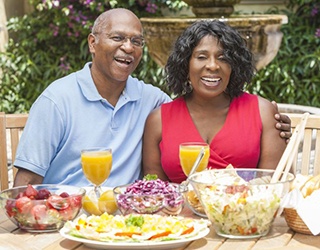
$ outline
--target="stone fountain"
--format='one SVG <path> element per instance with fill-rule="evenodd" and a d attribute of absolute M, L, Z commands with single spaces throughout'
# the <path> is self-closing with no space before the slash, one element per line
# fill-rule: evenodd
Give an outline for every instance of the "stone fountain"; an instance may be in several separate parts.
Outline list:
<path fill-rule="evenodd" d="M 283 15 L 233 15 L 233 6 L 241 1 L 239 0 L 183 0 L 190 6 L 192 6 L 192 11 L 196 17 L 168 17 L 140 18 L 144 28 L 144 34 L 149 53 L 153 60 L 162 67 L 165 65 L 174 42 L 184 29 L 199 19 L 218 19 L 237 29 L 246 40 L 249 48 L 253 53 L 257 70 L 261 69 L 270 63 L 276 55 L 280 47 L 283 35 L 280 29 L 282 25 L 288 22 L 287 16 Z"/>

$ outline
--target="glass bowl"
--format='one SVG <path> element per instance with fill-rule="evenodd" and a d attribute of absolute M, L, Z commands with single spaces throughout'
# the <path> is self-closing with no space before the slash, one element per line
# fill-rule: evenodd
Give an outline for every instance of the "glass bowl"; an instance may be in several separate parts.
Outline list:
<path fill-rule="evenodd" d="M 271 178 L 275 170 L 253 169 L 223 169 L 217 170 L 211 169 L 190 175 L 190 182 L 200 201 L 208 218 L 211 222 L 217 234 L 224 237 L 237 239 L 254 238 L 264 236 L 268 233 L 279 208 L 281 199 L 290 189 L 290 185 L 295 176 L 289 173 L 286 181 L 270 184 Z"/>
<path fill-rule="evenodd" d="M 188 185 L 188 187 L 186 191 L 184 192 L 185 202 L 185 203 L 190 210 L 195 214 L 201 217 L 206 218 L 207 218 L 207 216 L 201 203 L 197 195 L 192 186 L 193 185 Z"/>
<path fill-rule="evenodd" d="M 133 184 L 118 186 L 113 189 L 118 208 L 120 212 L 124 215 L 131 214 L 151 214 L 174 215 L 179 215 L 183 207 L 184 203 L 184 199 L 183 195 L 179 190 L 179 185 L 177 184 L 162 181 L 158 179 L 158 180 L 147 181 L 141 180 L 137 181 Z"/>
<path fill-rule="evenodd" d="M 74 219 L 78 214 L 82 206 L 82 199 L 86 193 L 85 189 L 77 187 L 65 185 L 30 185 L 24 186 L 16 187 L 2 191 L 0 194 L 0 207 L 5 213 L 9 219 L 22 229 L 31 232 L 46 232 L 55 231 L 63 227 L 64 223 L 68 220 Z"/>

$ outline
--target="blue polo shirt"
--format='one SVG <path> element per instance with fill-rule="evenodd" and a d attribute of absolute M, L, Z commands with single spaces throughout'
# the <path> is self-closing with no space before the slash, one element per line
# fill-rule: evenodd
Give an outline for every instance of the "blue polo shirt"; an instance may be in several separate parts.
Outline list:
<path fill-rule="evenodd" d="M 107 100 L 103 99 L 98 92 L 91 76 L 90 67 L 91 63 L 87 63 L 82 70 L 57 80 L 45 89 L 32 106 L 30 110 L 28 120 L 18 146 L 16 158 L 14 165 L 34 172 L 44 177 L 43 183 L 52 184 L 66 184 L 80 186 L 86 186 L 90 184 L 83 175 L 80 160 L 80 153 L 82 149 L 102 146 L 111 148 L 113 152 L 113 162 L 111 174 L 104 186 L 113 187 L 117 185 L 130 183 L 141 177 L 142 139 L 145 121 L 151 111 L 165 102 L 171 101 L 170 97 L 158 88 L 132 77 L 128 78 L 126 86 L 115 107 L 109 104 Z"/>

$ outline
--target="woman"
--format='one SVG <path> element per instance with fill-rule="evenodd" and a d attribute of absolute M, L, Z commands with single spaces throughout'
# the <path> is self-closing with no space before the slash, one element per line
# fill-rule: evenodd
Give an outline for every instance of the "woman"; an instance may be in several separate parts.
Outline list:
<path fill-rule="evenodd" d="M 195 23 L 186 29 L 177 40 L 165 68 L 167 76 L 168 87 L 178 98 L 154 111 L 149 116 L 145 127 L 143 145 L 143 168 L 144 174 L 157 174 L 159 178 L 179 183 L 186 178 L 180 166 L 179 157 L 179 144 L 183 142 L 205 142 L 209 144 L 210 150 L 209 168 L 225 168 L 229 163 L 238 168 L 276 168 L 287 143 L 280 137 L 278 132 L 275 128 L 276 121 L 273 116 L 278 112 L 271 102 L 261 97 L 244 92 L 245 84 L 250 83 L 255 71 L 253 56 L 247 47 L 245 41 L 237 31 L 226 24 L 216 20 L 202 20 Z"/>

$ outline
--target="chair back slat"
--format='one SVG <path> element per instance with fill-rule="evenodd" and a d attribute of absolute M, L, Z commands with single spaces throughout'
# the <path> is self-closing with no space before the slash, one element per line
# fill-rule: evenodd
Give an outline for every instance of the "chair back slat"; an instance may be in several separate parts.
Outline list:
<path fill-rule="evenodd" d="M 304 175 L 313 175 L 320 174 L 320 115 L 310 115 L 306 124 L 303 137 L 300 143 L 298 153 L 295 158 L 293 165 L 293 171 L 295 174 L 300 173 Z M 295 129 L 301 118 L 303 114 L 293 113 L 287 113 L 291 120 L 292 129 Z"/>
<path fill-rule="evenodd" d="M 23 130 L 25 126 L 28 116 L 28 114 L 5 114 L 4 112 L 0 112 L 0 172 L 1 176 L 0 178 L 1 184 L 0 186 L 2 190 L 9 188 L 10 179 L 13 180 L 17 170 L 13 165 L 15 159 L 17 147 Z M 9 177 L 9 173 L 12 175 Z M 11 171 L 8 169 L 11 168 Z"/>
<path fill-rule="evenodd" d="M 8 165 L 7 155 L 6 130 L 5 114 L 4 112 L 0 112 L 0 179 L 1 183 L 0 184 L 1 190 L 8 188 L 8 181 L 9 183 L 8 176 Z"/>
<path fill-rule="evenodd" d="M 314 167 L 315 166 L 316 166 L 314 170 L 314 175 L 316 175 L 320 174 L 320 131 L 318 130 L 316 135 L 315 148 Z"/>

